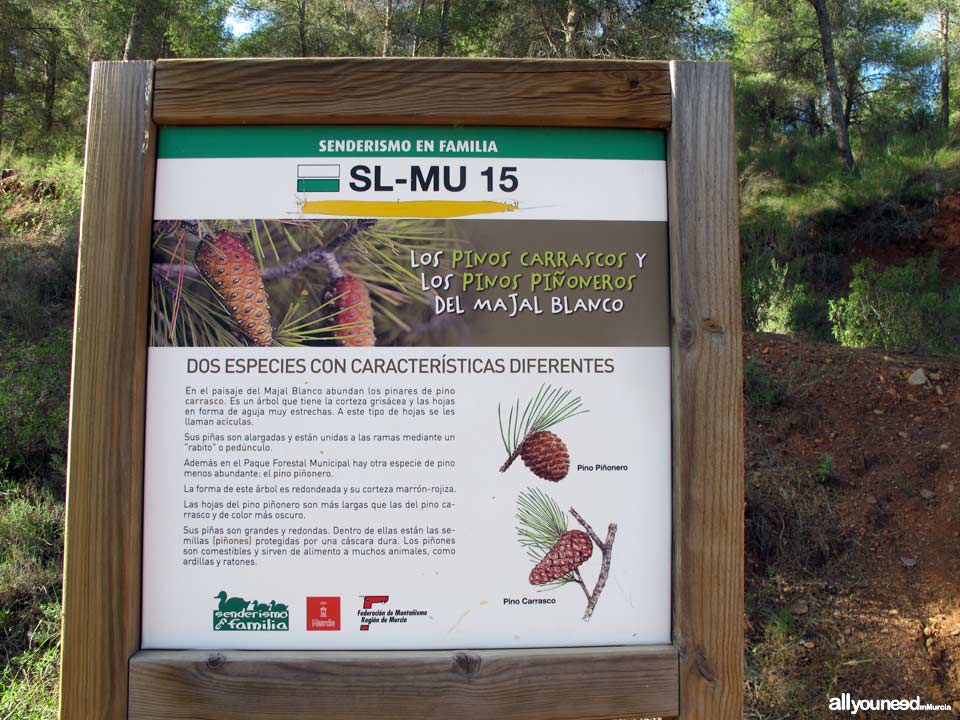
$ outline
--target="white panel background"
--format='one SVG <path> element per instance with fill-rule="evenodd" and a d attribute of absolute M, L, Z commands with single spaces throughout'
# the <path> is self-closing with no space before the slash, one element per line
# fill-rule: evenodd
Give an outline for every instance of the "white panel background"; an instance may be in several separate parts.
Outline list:
<path fill-rule="evenodd" d="M 519 211 L 473 216 L 485 219 L 522 219 L 666 221 L 666 165 L 664 161 L 630 160 L 467 158 L 322 158 L 323 162 L 341 164 L 341 191 L 337 193 L 296 193 L 299 164 L 319 163 L 317 158 L 263 158 L 163 159 L 157 160 L 155 220 L 197 219 L 276 219 L 323 216 L 302 214 L 299 204 L 304 200 L 368 200 L 391 201 L 428 200 L 488 200 L 519 204 Z M 462 192 L 412 193 L 408 186 L 396 186 L 393 192 L 354 192 L 349 187 L 349 169 L 358 164 L 383 166 L 383 180 L 410 176 L 410 164 L 467 166 L 468 188 Z M 499 178 L 499 167 L 518 166 L 518 190 L 512 193 L 486 192 L 486 179 L 479 175 L 484 168 L 494 167 L 494 178 Z"/>
<path fill-rule="evenodd" d="M 327 349 L 151 348 L 149 353 L 143 583 L 143 645 L 147 648 L 430 648 L 568 646 L 670 642 L 671 537 L 669 348 L 578 348 L 442 349 L 371 348 L 358 351 L 380 356 L 456 356 L 489 357 L 532 356 L 613 357 L 616 373 L 554 377 L 523 375 L 457 376 L 265 376 L 187 375 L 187 358 L 263 357 L 309 357 L 344 351 Z M 252 568 L 199 568 L 182 566 L 184 431 L 205 432 L 183 427 L 184 387 L 203 383 L 207 386 L 289 384 L 455 386 L 459 400 L 456 416 L 413 421 L 405 418 L 261 421 L 256 432 L 429 432 L 456 433 L 455 471 L 342 472 L 332 482 L 343 484 L 416 482 L 442 478 L 457 488 L 456 511 L 416 513 L 415 521 L 456 525 L 457 555 L 437 558 L 283 558 Z M 619 523 L 609 580 L 590 623 L 581 620 L 586 598 L 575 584 L 544 595 L 526 581 L 532 565 L 516 540 L 514 517 L 518 492 L 531 487 L 546 491 L 565 509 L 573 505 L 603 538 L 609 521 Z M 528 396 L 544 381 L 563 384 L 582 396 L 590 413 L 570 419 L 555 429 L 569 446 L 573 464 L 569 476 L 556 484 L 536 478 L 518 459 L 506 474 L 498 471 L 504 457 L 497 421 L 497 403 Z M 212 615 L 219 590 L 251 600 L 283 602 L 291 607 L 290 632 L 212 632 Z M 389 607 L 427 609 L 431 615 L 400 625 L 376 625 L 361 633 L 356 612 L 364 594 L 389 594 Z M 306 632 L 305 596 L 341 596 L 343 631 Z M 337 517 L 330 511 L 318 511 L 317 524 L 377 525 L 397 519 L 390 511 L 344 513 Z M 576 463 L 629 464 L 630 472 L 577 473 Z M 548 606 L 503 606 L 503 597 L 555 597 L 558 603 Z M 296 457 L 344 454 L 340 443 L 293 451 Z M 600 554 L 598 550 L 582 569 L 591 589 L 599 569 Z M 396 444 L 377 448 L 366 446 L 373 456 L 393 456 Z M 423 449 L 406 448 L 411 456 L 424 455 Z"/>

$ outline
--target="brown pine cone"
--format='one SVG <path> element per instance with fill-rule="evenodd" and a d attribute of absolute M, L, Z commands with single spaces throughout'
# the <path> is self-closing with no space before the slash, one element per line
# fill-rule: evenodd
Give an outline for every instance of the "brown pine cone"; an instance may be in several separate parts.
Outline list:
<path fill-rule="evenodd" d="M 258 346 L 270 346 L 273 341 L 269 305 L 259 265 L 240 235 L 226 230 L 219 230 L 214 237 L 200 243 L 195 251 L 195 266 L 217 294 L 224 306 L 246 337 Z"/>
<path fill-rule="evenodd" d="M 360 279 L 352 275 L 344 275 L 331 283 L 324 293 L 324 302 L 332 301 L 331 324 L 336 327 L 333 332 L 338 345 L 358 347 L 375 345 L 373 308 L 367 287 Z"/>
<path fill-rule="evenodd" d="M 593 550 L 593 544 L 588 534 L 579 530 L 571 530 L 564 533 L 544 557 L 532 570 L 529 577 L 530 585 L 542 585 L 563 578 L 591 558 Z"/>
<path fill-rule="evenodd" d="M 561 480 L 566 476 L 569 470 L 569 454 L 565 443 L 555 434 L 549 431 L 541 431 L 529 436 L 524 442 L 521 449 L 521 457 L 528 468 L 539 477 L 554 482 Z"/>

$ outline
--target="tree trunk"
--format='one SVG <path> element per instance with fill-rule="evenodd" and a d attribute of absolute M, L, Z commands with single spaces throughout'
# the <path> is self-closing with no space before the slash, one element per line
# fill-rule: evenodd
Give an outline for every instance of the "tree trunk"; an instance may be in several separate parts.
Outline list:
<path fill-rule="evenodd" d="M 133 4 L 122 60 L 127 61 L 140 59 L 142 49 L 143 35 L 143 13 L 142 0 Z"/>
<path fill-rule="evenodd" d="M 393 0 L 385 0 L 385 6 L 382 41 L 381 54 L 384 57 L 389 56 L 392 44 L 391 39 L 391 27 L 393 11 Z"/>
<path fill-rule="evenodd" d="M 448 49 L 449 43 L 449 16 L 451 0 L 441 0 L 440 16 L 439 21 L 439 29 L 437 43 L 437 56 L 441 57 L 445 55 Z"/>
<path fill-rule="evenodd" d="M 609 29 L 617 24 L 620 13 L 620 3 L 616 0 L 606 0 L 603 4 L 600 17 L 600 27 L 598 28 L 597 45 L 596 44 L 597 55 L 604 57 L 608 57 L 616 53 L 616 48 L 611 46 Z"/>
<path fill-rule="evenodd" d="M 819 134 L 819 115 L 814 97 L 810 96 L 805 99 L 805 110 L 808 134 L 810 138 L 816 138 Z"/>
<path fill-rule="evenodd" d="M 425 0 L 419 0 L 416 16 L 413 37 L 412 54 L 413 58 L 417 56 L 420 48 L 421 40 L 422 22 L 425 6 Z"/>
<path fill-rule="evenodd" d="M 950 72 L 949 65 L 950 61 L 948 40 L 949 34 L 949 8 L 945 0 L 939 0 L 937 5 L 940 64 L 940 107 L 941 123 L 944 129 L 949 129 L 949 112 Z"/>
<path fill-rule="evenodd" d="M 15 63 L 10 46 L 5 44 L 2 50 L 2 61 L 0 61 L 0 147 L 3 147 L 4 137 L 5 113 L 5 101 L 8 96 L 12 96 L 16 89 L 15 76 Z"/>
<path fill-rule="evenodd" d="M 574 58 L 578 56 L 577 47 L 577 39 L 576 34 L 580 21 L 580 14 L 575 0 L 568 0 L 567 7 L 567 15 L 562 25 L 564 37 L 564 55 L 568 58 Z"/>
<path fill-rule="evenodd" d="M 304 57 L 308 56 L 308 49 L 306 10 L 307 0 L 299 0 L 297 4 L 297 26 L 300 49 L 300 56 Z"/>
<path fill-rule="evenodd" d="M 859 67 L 849 73 L 845 80 L 846 86 L 843 95 L 843 111 L 845 126 L 849 129 L 851 123 L 853 107 L 856 99 L 856 93 L 858 86 L 858 80 L 860 71 Z"/>
<path fill-rule="evenodd" d="M 831 115 L 836 138 L 837 148 L 845 167 L 849 170 L 853 170 L 854 164 L 849 138 L 848 126 L 844 117 L 842 95 L 838 84 L 830 20 L 824 0 L 809 0 L 815 11 L 817 16 L 825 78 L 829 99 Z"/>
<path fill-rule="evenodd" d="M 57 70 L 58 52 L 57 48 L 53 47 L 52 43 L 48 43 L 47 54 L 45 62 L 45 79 L 43 109 L 43 128 L 45 132 L 49 132 L 53 129 L 55 104 L 57 83 Z"/>

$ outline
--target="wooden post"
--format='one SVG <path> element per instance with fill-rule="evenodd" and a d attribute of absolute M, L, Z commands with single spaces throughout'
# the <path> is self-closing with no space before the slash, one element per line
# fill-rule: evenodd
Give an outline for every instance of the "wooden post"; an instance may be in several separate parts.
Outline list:
<path fill-rule="evenodd" d="M 151 119 L 153 62 L 109 62 L 94 64 L 91 81 L 81 222 L 67 470 L 66 534 L 60 703 L 62 720 L 126 720 L 128 698 L 127 663 L 140 644 L 141 536 L 147 297 L 154 158 L 154 126 Z"/>
<path fill-rule="evenodd" d="M 686 720 L 743 718 L 743 467 L 742 341 L 736 160 L 734 146 L 731 67 L 727 64 L 671 62 L 673 118 L 668 141 L 668 203 L 671 279 L 673 389 L 674 574 L 673 635 L 680 659 L 680 719 Z"/>

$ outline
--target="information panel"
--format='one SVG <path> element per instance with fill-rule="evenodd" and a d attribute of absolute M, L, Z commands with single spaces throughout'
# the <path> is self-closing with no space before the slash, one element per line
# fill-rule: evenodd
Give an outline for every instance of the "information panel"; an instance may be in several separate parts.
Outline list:
<path fill-rule="evenodd" d="M 142 645 L 146 648 L 354 649 L 533 647 L 670 643 L 671 545 L 669 297 L 664 134 L 657 131 L 587 129 L 281 126 L 239 127 L 160 127 L 152 255 L 145 478 Z"/>

